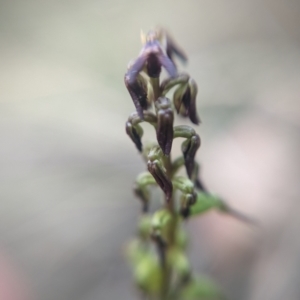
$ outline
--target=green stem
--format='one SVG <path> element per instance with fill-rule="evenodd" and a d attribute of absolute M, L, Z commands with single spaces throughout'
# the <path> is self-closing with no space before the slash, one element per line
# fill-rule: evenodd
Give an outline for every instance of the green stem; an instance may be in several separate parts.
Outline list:
<path fill-rule="evenodd" d="M 159 81 L 159 77 L 156 78 L 150 77 L 150 81 L 152 86 L 154 97 L 154 101 L 156 101 L 161 95 L 160 85 Z"/>
<path fill-rule="evenodd" d="M 168 297 L 170 293 L 171 285 L 172 272 L 172 268 L 168 263 L 168 259 L 170 251 L 174 246 L 176 236 L 177 224 L 177 219 L 175 207 L 175 200 L 173 195 L 169 201 L 170 202 L 165 201 L 166 205 L 166 207 L 170 212 L 172 216 L 169 230 L 168 235 L 168 244 L 166 250 L 166 262 L 167 262 L 164 267 L 163 286 L 161 298 L 161 300 L 164 300 L 169 299 Z M 170 180 L 172 180 L 173 174 L 173 169 L 172 165 L 171 156 L 164 156 L 163 160 L 167 175 L 168 176 Z"/>
<path fill-rule="evenodd" d="M 163 281 L 161 293 L 160 300 L 167 300 L 169 297 L 171 288 L 172 268 L 168 263 L 169 259 L 168 259 L 170 251 L 174 247 L 175 243 L 176 236 L 176 232 L 178 225 L 174 196 L 172 196 L 170 200 L 165 202 L 166 209 L 168 209 L 172 217 L 171 220 L 167 238 L 168 244 L 165 250 L 166 252 L 166 262 L 163 267 Z M 174 175 L 173 164 L 172 165 L 171 155 L 167 156 L 163 156 L 163 163 L 166 170 L 167 175 L 171 181 Z M 160 87 L 159 78 L 149 78 L 152 86 L 154 97 L 154 102 L 163 94 Z M 181 132 L 182 131 L 186 134 L 190 135 L 190 131 L 185 128 L 178 127 L 177 131 Z"/>
<path fill-rule="evenodd" d="M 172 216 L 169 232 L 168 240 L 168 244 L 166 250 L 166 263 L 164 264 L 163 277 L 163 281 L 161 295 L 160 300 L 167 300 L 170 293 L 171 279 L 172 275 L 172 271 L 171 266 L 168 265 L 168 254 L 174 245 L 176 233 L 177 223 L 175 208 L 174 197 L 172 196 L 169 202 L 165 201 L 166 207 L 170 212 Z M 160 87 L 159 78 L 150 78 L 151 83 L 154 95 L 154 102 L 161 96 L 161 91 Z M 166 170 L 167 175 L 171 181 L 172 180 L 173 174 L 173 169 L 172 165 L 171 156 L 164 156 L 163 159 L 164 166 Z"/>

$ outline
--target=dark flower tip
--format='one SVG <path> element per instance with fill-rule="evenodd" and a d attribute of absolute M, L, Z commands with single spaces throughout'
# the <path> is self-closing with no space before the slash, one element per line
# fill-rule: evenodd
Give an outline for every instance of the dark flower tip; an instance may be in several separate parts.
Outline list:
<path fill-rule="evenodd" d="M 171 151 L 173 139 L 173 126 L 174 118 L 170 100 L 165 97 L 161 97 L 155 102 L 155 106 L 157 111 L 157 131 L 156 129 L 157 140 L 162 150 L 165 155 L 169 155 Z"/>
<path fill-rule="evenodd" d="M 148 170 L 151 174 L 157 183 L 166 195 L 166 201 L 169 202 L 172 196 L 172 192 L 173 188 L 172 182 L 170 181 L 163 168 L 161 164 L 158 160 L 154 160 L 154 161 L 149 160 L 147 164 Z"/>
<path fill-rule="evenodd" d="M 134 143 L 139 151 L 142 152 L 142 144 L 141 139 L 142 131 L 141 127 L 138 126 L 140 125 L 136 125 L 140 132 L 140 135 L 139 133 L 135 127 L 130 122 L 126 122 L 126 132 L 131 139 Z"/>

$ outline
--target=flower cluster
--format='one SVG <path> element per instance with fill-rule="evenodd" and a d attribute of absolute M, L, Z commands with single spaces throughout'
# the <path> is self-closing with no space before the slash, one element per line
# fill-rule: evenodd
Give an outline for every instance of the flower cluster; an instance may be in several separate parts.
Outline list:
<path fill-rule="evenodd" d="M 203 297 L 208 297 L 219 300 L 220 294 L 217 288 L 206 279 L 194 275 L 185 253 L 187 239 L 182 227 L 183 221 L 214 208 L 245 220 L 245 217 L 230 208 L 219 197 L 209 194 L 199 177 L 199 164 L 194 160 L 201 143 L 199 135 L 192 127 L 185 125 L 174 126 L 175 114 L 189 118 L 193 124 L 198 125 L 200 121 L 196 107 L 196 99 L 198 90 L 196 82 L 188 74 L 178 72 L 175 62 L 175 58 L 186 61 L 186 56 L 166 31 L 161 29 L 157 29 L 149 32 L 146 36 L 142 36 L 143 46 L 139 56 L 129 64 L 124 80 L 127 88 L 136 110 L 129 117 L 126 123 L 126 132 L 146 161 L 147 171 L 142 173 L 138 176 L 134 185 L 134 193 L 140 200 L 142 204 L 142 214 L 138 228 L 138 237 L 130 243 L 128 253 L 134 268 L 135 278 L 141 292 L 150 299 L 199 299 Z M 163 193 L 164 197 L 162 208 L 150 214 L 151 186 L 158 186 Z M 144 146 L 142 142 L 143 130 L 141 126 L 143 122 L 151 123 L 156 133 L 157 143 Z M 182 155 L 172 160 L 171 155 L 173 140 L 178 137 L 183 138 L 181 149 Z M 178 172 L 182 166 L 186 169 L 186 176 L 178 176 Z M 162 68 L 168 74 L 167 78 L 161 80 Z"/>

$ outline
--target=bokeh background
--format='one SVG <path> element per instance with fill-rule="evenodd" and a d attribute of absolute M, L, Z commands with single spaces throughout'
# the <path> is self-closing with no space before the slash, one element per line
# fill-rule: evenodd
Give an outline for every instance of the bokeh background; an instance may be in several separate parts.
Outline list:
<path fill-rule="evenodd" d="M 136 57 L 140 49 L 140 29 L 148 30 L 156 25 L 167 27 L 189 56 L 189 64 L 184 67 L 199 85 L 198 108 L 202 123 L 198 130 L 203 142 L 197 156 L 202 166 L 202 177 L 209 189 L 223 196 L 234 207 L 258 220 L 260 228 L 252 228 L 226 216 L 213 212 L 189 222 L 188 227 L 191 238 L 190 255 L 195 272 L 208 274 L 220 285 L 230 300 L 298 300 L 300 296 L 300 204 L 299 200 L 300 86 L 300 2 L 296 0 L 209 0 L 162 1 L 40 0 L 0 0 L 0 298 L 4 300 L 51 300 L 138 299 L 132 283 L 130 270 L 124 258 L 124 245 L 134 234 L 140 206 L 132 194 L 131 187 L 137 174 L 146 168 L 125 132 L 124 123 L 134 107 L 122 81 L 128 61 Z"/>

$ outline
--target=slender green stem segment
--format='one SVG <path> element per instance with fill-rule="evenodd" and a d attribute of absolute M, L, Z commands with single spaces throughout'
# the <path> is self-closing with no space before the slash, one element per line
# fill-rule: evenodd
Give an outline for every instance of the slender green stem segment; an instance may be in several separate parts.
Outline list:
<path fill-rule="evenodd" d="M 166 208 L 170 213 L 171 218 L 169 226 L 167 241 L 168 240 L 167 248 L 166 246 L 165 251 L 166 251 L 165 256 L 168 262 L 168 254 L 174 245 L 177 225 L 177 218 L 175 210 L 174 196 L 172 195 L 168 201 L 164 201 Z M 172 272 L 171 266 L 166 262 L 163 266 L 163 280 L 161 294 L 161 300 L 167 300 L 169 295 L 171 282 Z M 170 181 L 172 181 L 173 173 L 173 167 L 171 158 L 171 154 L 169 155 L 163 155 L 162 159 L 166 172 L 166 174 Z M 159 82 L 159 78 L 150 78 L 150 82 L 152 86 L 155 102 L 161 95 L 162 97 L 162 92 L 160 88 Z"/>
<path fill-rule="evenodd" d="M 152 86 L 154 97 L 154 101 L 156 101 L 161 95 L 159 80 L 159 77 L 154 77 L 156 78 L 150 77 L 150 82 Z"/>

